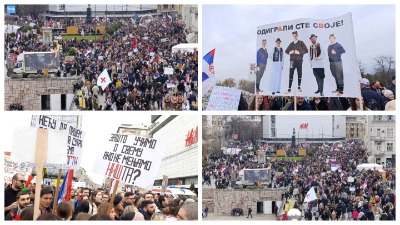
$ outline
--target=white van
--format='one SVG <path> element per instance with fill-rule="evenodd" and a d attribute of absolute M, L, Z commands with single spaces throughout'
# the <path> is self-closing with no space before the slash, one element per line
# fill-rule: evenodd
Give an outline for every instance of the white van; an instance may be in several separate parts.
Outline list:
<path fill-rule="evenodd" d="M 194 200 L 196 202 L 198 202 L 198 198 L 196 194 L 190 190 L 189 189 L 179 188 L 167 188 L 166 193 L 167 196 L 172 196 L 175 200 L 176 198 L 185 199 L 190 198 Z M 162 187 L 160 186 L 154 186 L 152 190 L 152 193 L 155 194 L 161 194 Z"/>

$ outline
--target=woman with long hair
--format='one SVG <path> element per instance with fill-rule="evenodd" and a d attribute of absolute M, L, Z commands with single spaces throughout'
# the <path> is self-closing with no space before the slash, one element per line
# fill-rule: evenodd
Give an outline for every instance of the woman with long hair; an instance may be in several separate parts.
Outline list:
<path fill-rule="evenodd" d="M 351 107 L 347 110 L 350 111 L 371 111 L 370 109 L 366 107 L 364 101 L 362 97 L 360 98 L 352 98 L 350 99 L 350 103 Z M 362 105 L 362 110 L 361 107 L 361 103 Z"/>

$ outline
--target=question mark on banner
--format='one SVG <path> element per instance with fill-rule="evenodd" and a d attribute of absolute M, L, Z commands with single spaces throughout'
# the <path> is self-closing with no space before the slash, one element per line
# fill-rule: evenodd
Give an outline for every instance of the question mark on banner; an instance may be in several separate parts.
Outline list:
<path fill-rule="evenodd" d="M 134 179 L 134 182 L 137 178 L 138 177 L 141 175 L 141 170 L 137 169 L 134 171 L 134 174 L 136 174 L 133 179 Z"/>

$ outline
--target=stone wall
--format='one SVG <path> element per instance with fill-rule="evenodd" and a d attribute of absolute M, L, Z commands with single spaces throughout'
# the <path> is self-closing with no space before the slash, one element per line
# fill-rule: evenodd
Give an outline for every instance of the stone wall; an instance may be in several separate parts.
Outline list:
<path fill-rule="evenodd" d="M 207 205 L 209 209 L 209 213 L 214 213 L 214 206 L 215 208 L 214 201 L 214 193 L 216 189 L 214 188 L 204 188 L 203 186 L 202 191 L 202 209 L 204 209 L 206 205 Z"/>
<path fill-rule="evenodd" d="M 214 214 L 221 216 L 230 216 L 232 208 L 242 208 L 246 213 L 248 208 L 252 208 L 253 210 L 257 209 L 257 202 L 270 201 L 280 201 L 282 196 L 285 192 L 285 188 L 278 188 L 276 189 L 258 189 L 254 190 L 240 189 L 214 189 Z M 205 195 L 203 189 L 203 205 Z M 211 193 L 207 193 L 206 197 L 207 196 Z M 209 206 L 210 210 L 212 208 Z"/>
<path fill-rule="evenodd" d="M 4 83 L 4 109 L 7 110 L 10 104 L 21 104 L 24 108 L 24 110 L 41 110 L 41 95 L 62 94 L 73 94 L 73 84 L 78 83 L 81 79 L 81 77 L 61 77 L 59 78 L 16 78 L 18 79 L 5 78 Z"/>

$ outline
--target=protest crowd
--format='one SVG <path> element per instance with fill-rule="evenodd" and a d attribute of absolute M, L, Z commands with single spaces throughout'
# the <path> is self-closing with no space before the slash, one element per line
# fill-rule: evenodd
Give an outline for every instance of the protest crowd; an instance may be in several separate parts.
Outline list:
<path fill-rule="evenodd" d="M 203 168 L 202 172 L 203 186 L 211 186 L 215 179 L 215 188 L 242 188 L 235 185 L 234 177 L 238 177 L 239 171 L 246 169 L 269 168 L 271 172 L 271 180 L 265 185 L 255 183 L 255 187 L 267 189 L 285 187 L 287 191 L 282 197 L 283 202 L 280 208 L 272 209 L 278 220 L 288 220 L 288 211 L 294 208 L 301 212 L 301 219 L 308 220 L 395 220 L 396 216 L 395 203 L 395 169 L 383 167 L 384 172 L 373 169 L 365 170 L 358 170 L 356 166 L 367 162 L 368 157 L 365 147 L 353 141 L 345 141 L 340 148 L 333 144 L 314 145 L 318 150 L 300 159 L 290 160 L 283 157 L 276 158 L 272 155 L 275 150 L 270 146 L 266 148 L 269 152 L 265 163 L 257 163 L 257 154 L 239 154 L 235 155 L 213 154 L 203 158 Z M 310 199 L 309 194 L 313 187 L 316 196 Z M 298 156 L 292 150 L 290 156 Z"/>
<path fill-rule="evenodd" d="M 93 190 L 86 187 L 74 189 L 54 207 L 53 201 L 55 188 L 50 186 L 42 185 L 39 202 L 40 214 L 37 220 L 61 220 L 65 221 L 72 220 L 127 220 L 143 221 L 154 220 L 165 220 L 169 221 L 182 220 L 197 220 L 198 216 L 198 203 L 192 199 L 174 198 L 171 196 L 157 194 L 150 192 L 140 194 L 137 189 L 133 192 L 125 192 L 117 193 L 111 203 L 112 196 L 109 191 L 99 188 Z M 35 189 L 36 184 L 32 183 L 25 187 L 26 181 L 24 176 L 17 173 L 12 177 L 12 183 L 5 187 L 4 205 L 5 209 L 5 220 L 33 220 L 34 215 Z M 110 203 L 112 205 L 110 213 L 107 213 Z"/>
<path fill-rule="evenodd" d="M 18 55 L 24 52 L 53 52 L 60 61 L 60 67 L 54 76 L 81 76 L 83 81 L 74 85 L 75 95 L 74 104 L 78 110 L 190 110 L 197 110 L 198 104 L 197 96 L 198 92 L 198 55 L 197 48 L 192 52 L 184 50 L 172 51 L 172 47 L 178 44 L 186 42 L 185 26 L 180 18 L 165 17 L 161 16 L 147 16 L 118 19 L 119 18 L 93 18 L 92 23 L 88 23 L 83 19 L 69 19 L 67 24 L 77 26 L 82 36 L 77 38 L 69 39 L 57 38 L 53 35 L 54 43 L 45 45 L 39 38 L 39 34 L 17 32 L 15 38 L 9 35 L 5 38 L 5 58 L 14 55 L 13 60 L 15 64 Z M 51 27 L 63 27 L 64 19 L 55 19 L 47 20 L 29 17 L 20 17 L 15 25 L 26 26 L 33 24 Z M 111 82 L 105 87 L 98 86 L 98 78 L 103 71 L 107 71 Z M 106 26 L 106 34 L 99 34 L 99 30 L 95 31 L 95 26 Z M 96 34 L 95 39 L 84 39 L 85 35 L 92 35 Z M 110 27 L 116 30 L 112 33 L 108 32 Z"/>
<path fill-rule="evenodd" d="M 365 78 L 361 79 L 360 84 L 362 98 L 330 97 L 311 97 L 297 96 L 296 101 L 297 105 L 296 110 L 312 110 L 316 111 L 325 110 L 334 111 L 338 110 L 359 111 L 391 111 L 395 110 L 396 88 L 395 76 L 394 76 L 390 85 L 383 87 L 379 81 L 371 82 Z M 259 95 L 254 97 L 252 103 L 249 107 L 249 110 L 294 110 L 294 97 L 262 96 Z M 362 102 L 359 102 L 361 98 Z"/>

